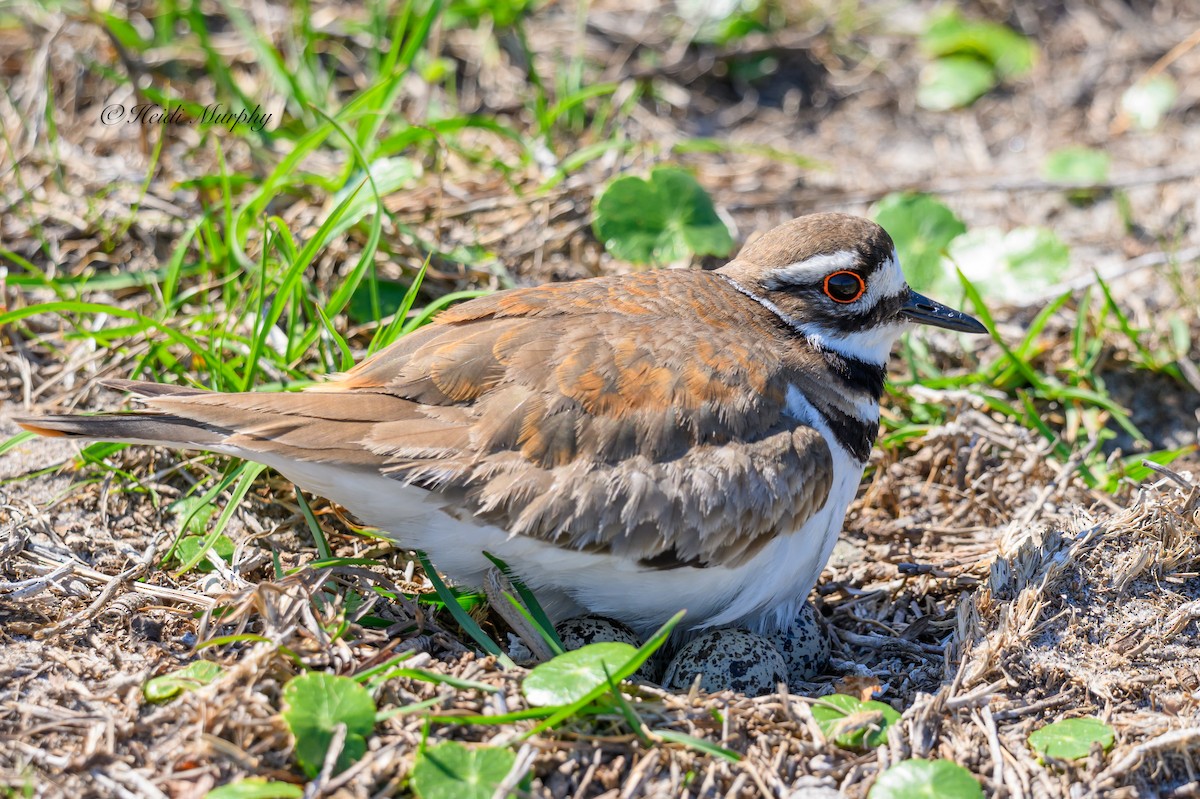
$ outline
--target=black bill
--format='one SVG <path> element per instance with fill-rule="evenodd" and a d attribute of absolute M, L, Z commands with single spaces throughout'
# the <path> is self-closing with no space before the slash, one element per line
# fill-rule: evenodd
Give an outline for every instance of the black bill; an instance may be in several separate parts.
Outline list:
<path fill-rule="evenodd" d="M 912 290 L 907 301 L 900 311 L 900 316 L 914 322 L 967 333 L 988 333 L 987 328 L 976 319 L 960 311 L 948 307 Z"/>

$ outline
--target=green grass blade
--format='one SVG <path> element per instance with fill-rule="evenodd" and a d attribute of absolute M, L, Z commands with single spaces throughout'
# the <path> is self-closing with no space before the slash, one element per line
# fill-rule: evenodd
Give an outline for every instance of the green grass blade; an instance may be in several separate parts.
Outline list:
<path fill-rule="evenodd" d="M 215 375 L 228 375 L 229 373 L 224 363 L 193 339 L 188 337 L 166 324 L 134 311 L 116 306 L 71 300 L 42 303 L 0 313 L 0 326 L 10 324 L 41 313 L 56 313 L 63 316 L 78 314 L 106 315 L 132 320 L 144 330 L 154 330 L 186 348 L 203 361 L 207 369 Z"/>
<path fill-rule="evenodd" d="M 313 536 L 320 558 L 328 560 L 331 556 L 331 551 L 323 531 L 316 519 L 303 493 L 298 485 L 294 485 L 294 495 L 309 529 Z"/>
<path fill-rule="evenodd" d="M 242 391 L 250 389 L 258 369 L 258 359 L 265 346 L 268 334 L 282 315 L 288 297 L 321 248 L 325 246 L 329 233 L 345 213 L 363 184 L 359 184 L 329 215 L 287 268 L 271 302 L 267 306 L 266 313 L 258 315 L 256 322 L 257 333 L 252 340 L 250 352 L 246 359 L 247 366 L 242 384 Z"/>
<path fill-rule="evenodd" d="M 454 595 L 438 574 L 424 553 L 419 553 L 419 558 L 428 578 L 447 609 L 459 624 L 482 649 L 494 656 L 507 669 L 516 668 L 516 664 L 482 629 L 479 625 L 458 603 Z"/>
<path fill-rule="evenodd" d="M 432 253 L 426 255 L 421 268 L 406 293 L 399 307 L 388 324 L 377 329 L 368 348 L 368 356 L 392 344 L 402 332 L 407 316 L 415 301 L 428 269 Z"/>
<path fill-rule="evenodd" d="M 222 535 L 238 505 L 248 492 L 254 481 L 267 467 L 257 463 L 247 462 L 246 467 L 238 480 L 229 500 L 219 517 L 213 529 L 209 531 L 196 554 L 183 563 L 178 570 L 177 574 L 185 574 L 193 568 L 206 557 L 207 553 L 215 544 L 218 538 Z"/>
<path fill-rule="evenodd" d="M 659 728 L 651 730 L 652 735 L 667 742 L 678 743 L 711 756 L 721 758 L 733 763 L 739 762 L 744 758 L 740 754 L 712 742 L 683 733 L 672 730 Z"/>
<path fill-rule="evenodd" d="M 3 455 L 26 441 L 37 437 L 37 434 L 30 431 L 21 431 L 0 444 L 0 455 Z"/>
<path fill-rule="evenodd" d="M 465 290 L 467 291 L 452 292 L 439 297 L 424 307 L 421 312 L 403 325 L 401 335 L 405 334 L 420 327 L 428 322 L 441 310 L 455 303 L 487 295 L 492 292 L 485 290 Z"/>

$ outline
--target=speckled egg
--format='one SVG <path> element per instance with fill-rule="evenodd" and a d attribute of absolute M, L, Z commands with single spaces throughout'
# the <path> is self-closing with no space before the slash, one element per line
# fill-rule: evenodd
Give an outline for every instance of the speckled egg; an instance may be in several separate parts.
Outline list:
<path fill-rule="evenodd" d="M 638 648 L 643 643 L 629 627 L 618 621 L 607 617 L 589 614 L 566 619 L 556 625 L 556 631 L 566 650 L 571 651 L 592 643 L 603 642 L 622 642 Z M 633 678 L 655 683 L 661 673 L 661 666 L 656 659 L 651 658 L 634 673 Z"/>
<path fill-rule="evenodd" d="M 668 690 L 683 691 L 690 688 L 697 674 L 701 675 L 700 689 L 707 692 L 715 692 L 728 689 L 751 696 L 763 695 L 775 691 L 777 683 L 785 681 L 787 670 L 783 657 L 765 637 L 742 630 L 732 629 L 717 629 L 702 633 L 681 649 L 668 666 L 663 684 Z"/>
<path fill-rule="evenodd" d="M 787 667 L 787 679 L 789 686 L 812 680 L 822 673 L 827 666 L 830 658 L 830 641 L 811 603 L 805 603 L 800 612 L 786 630 L 767 636 L 777 651 L 782 655 Z"/>
<path fill-rule="evenodd" d="M 603 642 L 622 642 L 638 648 L 642 643 L 631 629 L 619 621 L 599 615 L 584 615 L 566 619 L 554 626 L 566 650 L 571 651 L 592 643 Z"/>

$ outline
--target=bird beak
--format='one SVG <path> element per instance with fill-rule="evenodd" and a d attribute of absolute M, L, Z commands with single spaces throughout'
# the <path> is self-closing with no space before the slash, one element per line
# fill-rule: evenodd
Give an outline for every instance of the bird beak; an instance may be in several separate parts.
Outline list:
<path fill-rule="evenodd" d="M 910 290 L 909 298 L 898 314 L 902 317 L 915 323 L 929 325 L 966 333 L 988 333 L 987 328 L 976 319 L 960 311 L 948 307 L 916 292 Z"/>

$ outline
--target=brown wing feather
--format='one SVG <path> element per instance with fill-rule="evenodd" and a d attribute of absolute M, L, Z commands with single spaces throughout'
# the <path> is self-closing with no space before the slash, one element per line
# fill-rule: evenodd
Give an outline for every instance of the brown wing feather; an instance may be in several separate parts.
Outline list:
<path fill-rule="evenodd" d="M 759 315 L 760 307 L 709 273 L 658 273 L 603 280 L 551 285 L 488 296 L 448 310 L 434 324 L 392 346 L 317 392 L 379 391 L 418 404 L 424 414 L 453 403 L 466 411 L 467 443 L 433 453 L 419 447 L 393 423 L 376 424 L 364 444 L 387 461 L 387 474 L 451 492 L 481 517 L 510 531 L 573 547 L 618 552 L 650 562 L 734 565 L 753 555 L 774 534 L 793 531 L 824 504 L 830 487 L 831 455 L 821 436 L 784 414 L 786 387 L 817 367 L 783 359 L 789 348 L 774 320 Z M 744 515 L 730 508 L 754 508 Z"/>
<path fill-rule="evenodd" d="M 286 394 L 213 394 L 143 388 L 150 410 L 227 434 L 225 443 L 246 451 L 367 469 L 448 493 L 480 517 L 515 534 L 535 537 L 566 547 L 618 553 L 654 565 L 733 565 L 743 562 L 775 535 L 795 530 L 824 504 L 830 487 L 831 455 L 820 435 L 785 414 L 786 386 L 811 377 L 813 366 L 783 359 L 796 356 L 771 316 L 710 272 L 654 272 L 620 278 L 552 285 L 497 294 L 454 307 L 344 375 L 305 392 Z"/>

